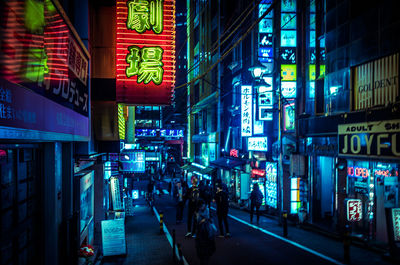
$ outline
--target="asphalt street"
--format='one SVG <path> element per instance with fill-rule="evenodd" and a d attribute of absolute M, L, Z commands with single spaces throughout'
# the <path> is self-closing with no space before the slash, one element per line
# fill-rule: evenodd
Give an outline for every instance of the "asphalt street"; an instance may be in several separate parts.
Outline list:
<path fill-rule="evenodd" d="M 217 264 L 275 264 L 335 264 L 325 259 L 294 246 L 286 242 L 266 234 L 239 221 L 229 218 L 230 228 L 232 236 L 231 238 L 216 238 L 217 249 L 210 261 L 210 265 Z M 170 233 L 175 229 L 176 233 L 176 242 L 181 244 L 184 257 L 190 265 L 198 265 L 199 261 L 196 255 L 195 242 L 195 238 L 187 238 L 184 236 L 187 232 L 186 221 L 187 217 L 186 206 L 184 214 L 184 223 L 176 224 L 174 203 L 169 195 L 164 195 L 156 200 L 156 207 L 159 212 L 163 212 L 164 216 L 164 221 Z M 217 219 L 213 211 L 215 224 Z"/>

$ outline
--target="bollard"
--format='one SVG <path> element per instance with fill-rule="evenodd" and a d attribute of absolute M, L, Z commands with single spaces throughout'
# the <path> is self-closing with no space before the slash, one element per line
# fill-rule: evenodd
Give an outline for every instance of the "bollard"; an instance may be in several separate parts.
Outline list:
<path fill-rule="evenodd" d="M 173 229 L 172 234 L 172 239 L 173 243 L 172 248 L 172 254 L 173 260 L 175 263 L 176 259 L 176 251 L 175 253 L 176 245 L 176 240 L 175 229 Z"/>
<path fill-rule="evenodd" d="M 181 265 L 183 265 L 184 264 L 183 259 L 182 251 L 181 246 L 180 244 L 177 244 L 178 248 L 179 260 L 178 264 Z"/>
<path fill-rule="evenodd" d="M 344 262 L 347 264 L 350 264 L 350 247 L 351 243 L 350 230 L 350 226 L 348 225 L 346 225 L 345 228 L 343 239 Z"/>
<path fill-rule="evenodd" d="M 282 214 L 282 218 L 283 232 L 283 236 L 286 237 L 287 237 L 288 233 L 287 220 L 288 215 L 287 217 L 287 211 L 283 211 Z"/>
<path fill-rule="evenodd" d="M 163 234 L 164 233 L 163 228 L 163 212 L 160 212 L 159 216 L 160 218 L 160 234 Z"/>

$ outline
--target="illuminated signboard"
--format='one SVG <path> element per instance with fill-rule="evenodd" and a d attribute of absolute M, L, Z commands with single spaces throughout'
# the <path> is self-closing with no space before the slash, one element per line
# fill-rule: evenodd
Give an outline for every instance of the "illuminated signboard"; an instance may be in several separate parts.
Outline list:
<path fill-rule="evenodd" d="M 58 7 L 50 1 L 22 1 L 11 0 L 2 2 L 0 9 L 0 40 L 0 76 L 11 82 L 28 88 L 32 91 L 75 111 L 87 117 L 89 108 L 88 72 L 89 66 L 89 55 L 79 38 L 69 26 Z M 17 116 L 18 109 L 8 109 L 9 114 Z M 61 123 L 59 118 L 57 125 Z M 42 106 L 39 102 L 37 105 Z"/>
<path fill-rule="evenodd" d="M 284 81 L 296 81 L 297 75 L 297 69 L 295 64 L 282 64 L 281 67 L 281 80 Z"/>
<path fill-rule="evenodd" d="M 287 98 L 295 98 L 296 96 L 296 86 L 297 88 L 296 82 L 281 82 L 281 91 L 282 97 Z"/>
<path fill-rule="evenodd" d="M 160 136 L 163 137 L 183 137 L 183 130 L 164 129 L 161 129 L 160 132 Z"/>
<path fill-rule="evenodd" d="M 116 21 L 117 25 L 116 58 L 116 78 L 117 102 L 140 105 L 166 105 L 171 103 L 171 99 L 175 82 L 175 0 L 150 0 L 146 1 L 134 0 L 117 0 L 116 9 L 117 17 Z"/>
<path fill-rule="evenodd" d="M 282 30 L 281 33 L 281 46 L 284 47 L 296 47 L 296 30 Z"/>
<path fill-rule="evenodd" d="M 259 37 L 258 60 L 267 68 L 267 72 L 272 72 L 273 68 L 273 56 L 274 58 L 273 49 L 273 42 L 272 38 L 273 28 L 273 9 L 259 22 L 259 31 L 258 33 Z M 259 17 L 263 16 L 263 15 L 268 9 L 271 6 L 272 2 L 271 0 L 264 0 L 258 5 L 259 11 Z"/>
<path fill-rule="evenodd" d="M 172 137 L 176 138 L 183 137 L 183 130 L 165 129 L 135 129 L 135 136 L 138 137 Z"/>
<path fill-rule="evenodd" d="M 342 124 L 338 125 L 339 143 L 339 156 L 350 156 L 354 155 L 361 156 L 367 156 L 384 157 L 399 158 L 400 156 L 399 136 L 400 132 L 400 120 L 388 120 L 384 121 L 378 121 L 362 123 L 346 124 Z"/>
<path fill-rule="evenodd" d="M 295 30 L 296 28 L 296 14 L 294 13 L 282 13 L 281 16 L 281 28 L 284 29 L 291 29 Z"/>
<path fill-rule="evenodd" d="M 260 33 L 259 36 L 259 41 L 260 39 L 259 44 L 261 46 L 267 46 L 271 47 L 273 43 L 272 33 L 264 34 Z"/>
<path fill-rule="evenodd" d="M 267 162 L 266 163 L 266 171 L 265 169 L 266 175 L 266 181 L 265 185 L 266 191 L 266 204 L 271 207 L 276 208 L 277 208 L 277 163 Z"/>
<path fill-rule="evenodd" d="M 239 153 L 240 152 L 236 149 L 231 149 L 230 152 L 230 156 L 234 157 L 238 157 Z"/>
<path fill-rule="evenodd" d="M 248 140 L 248 151 L 268 151 L 268 144 L 267 137 L 249 137 Z"/>
<path fill-rule="evenodd" d="M 122 166 L 121 171 L 126 172 L 130 172 L 141 173 L 145 172 L 145 152 L 143 151 L 136 151 L 134 152 L 127 152 L 121 153 L 120 158 L 120 159 Z"/>
<path fill-rule="evenodd" d="M 264 169 L 252 169 L 251 173 L 252 175 L 252 177 L 263 177 L 267 174 L 266 173 Z"/>
<path fill-rule="evenodd" d="M 347 199 L 346 206 L 347 217 L 347 221 L 354 222 L 360 221 L 362 218 L 362 201 L 359 199 Z"/>
<path fill-rule="evenodd" d="M 284 48 L 282 48 L 280 54 L 282 64 L 295 64 L 296 62 L 296 48 L 286 47 Z"/>
<path fill-rule="evenodd" d="M 310 80 L 315 80 L 315 76 L 316 74 L 315 70 L 315 65 L 309 65 L 309 76 Z M 320 75 L 321 77 L 325 76 L 325 65 L 320 65 Z"/>
<path fill-rule="evenodd" d="M 295 128 L 295 103 L 291 103 L 283 106 L 284 122 L 284 131 L 293 131 Z"/>
<path fill-rule="evenodd" d="M 241 135 L 244 136 L 251 136 L 252 134 L 252 122 L 253 118 L 252 113 L 252 103 L 253 99 L 252 94 L 252 86 L 242 86 L 241 89 Z"/>

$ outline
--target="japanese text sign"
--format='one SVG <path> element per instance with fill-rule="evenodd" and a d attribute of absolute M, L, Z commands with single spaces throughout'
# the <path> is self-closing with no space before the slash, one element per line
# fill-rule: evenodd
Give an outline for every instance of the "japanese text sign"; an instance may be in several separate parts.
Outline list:
<path fill-rule="evenodd" d="M 117 0 L 117 17 L 116 66 L 116 78 L 117 102 L 139 105 L 170 105 L 175 83 L 175 0 Z"/>
<path fill-rule="evenodd" d="M 346 209 L 347 213 L 347 220 L 351 222 L 356 222 L 361 220 L 362 218 L 362 203 L 360 199 L 348 199 L 346 203 L 347 205 Z"/>
<path fill-rule="evenodd" d="M 242 86 L 241 89 L 241 135 L 244 136 L 251 136 L 252 134 L 252 107 L 253 103 L 252 90 L 252 86 Z"/>
<path fill-rule="evenodd" d="M 268 151 L 268 144 L 267 137 L 249 137 L 248 140 L 248 150 L 251 151 Z"/>

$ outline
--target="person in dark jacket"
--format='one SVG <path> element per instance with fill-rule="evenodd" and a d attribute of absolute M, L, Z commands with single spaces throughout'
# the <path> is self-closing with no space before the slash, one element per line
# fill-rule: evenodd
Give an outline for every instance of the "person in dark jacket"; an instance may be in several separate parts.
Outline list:
<path fill-rule="evenodd" d="M 230 237 L 229 227 L 227 218 L 228 216 L 229 205 L 228 198 L 228 190 L 225 184 L 220 181 L 217 181 L 216 186 L 216 192 L 214 196 L 214 199 L 216 203 L 217 209 L 216 211 L 217 213 L 219 229 L 220 234 L 219 237 L 224 237 L 224 227 L 225 225 L 225 230 L 226 232 L 225 237 Z"/>
<path fill-rule="evenodd" d="M 195 176 L 191 178 L 192 185 L 187 191 L 185 195 L 185 202 L 188 201 L 188 214 L 187 227 L 188 233 L 187 231 L 186 237 L 191 237 L 189 236 L 195 237 L 196 227 L 197 225 L 195 215 L 198 207 L 198 203 L 200 196 L 200 192 L 198 186 L 198 180 Z"/>
<path fill-rule="evenodd" d="M 183 217 L 184 203 L 185 203 L 184 198 L 186 191 L 186 187 L 181 185 L 183 184 L 181 182 L 177 182 L 174 186 L 173 195 L 174 198 L 176 203 L 176 222 L 177 224 L 182 222 Z"/>
<path fill-rule="evenodd" d="M 211 202 L 213 198 L 212 190 L 210 186 L 208 185 L 207 181 L 203 179 L 200 183 L 199 187 L 200 193 L 200 198 L 204 201 L 207 206 L 210 212 L 210 210 Z"/>
<path fill-rule="evenodd" d="M 254 207 L 256 210 L 257 220 L 257 224 L 259 224 L 260 213 L 259 210 L 262 204 L 263 196 L 262 192 L 260 191 L 258 183 L 256 183 L 253 185 L 253 189 L 250 196 L 251 203 L 250 214 L 250 220 L 251 224 L 253 221 Z"/>
<path fill-rule="evenodd" d="M 215 237 L 210 238 L 208 229 L 206 227 L 208 222 L 210 222 L 209 215 L 209 210 L 205 202 L 201 198 L 198 203 L 198 207 L 196 216 L 197 230 L 197 235 L 195 241 L 196 252 L 198 257 L 200 260 L 200 265 L 205 265 L 209 264 L 210 257 L 213 255 L 216 250 Z"/>

